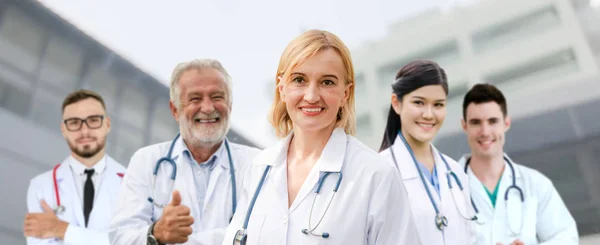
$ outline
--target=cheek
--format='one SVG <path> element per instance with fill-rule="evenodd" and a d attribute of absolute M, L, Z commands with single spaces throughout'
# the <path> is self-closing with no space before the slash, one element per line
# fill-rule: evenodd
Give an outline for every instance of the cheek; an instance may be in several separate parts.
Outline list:
<path fill-rule="evenodd" d="M 438 110 L 436 114 L 436 119 L 438 122 L 438 124 L 440 124 L 445 120 L 447 113 L 446 108 L 442 108 Z M 440 126 L 442 125 L 438 125 Z"/>

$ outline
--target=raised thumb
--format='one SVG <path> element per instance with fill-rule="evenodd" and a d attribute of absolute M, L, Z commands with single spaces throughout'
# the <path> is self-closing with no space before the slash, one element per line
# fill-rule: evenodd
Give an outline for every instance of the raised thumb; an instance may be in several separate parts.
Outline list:
<path fill-rule="evenodd" d="M 170 205 L 175 206 L 180 205 L 181 203 L 181 196 L 178 190 L 175 190 L 172 195 L 172 199 Z"/>

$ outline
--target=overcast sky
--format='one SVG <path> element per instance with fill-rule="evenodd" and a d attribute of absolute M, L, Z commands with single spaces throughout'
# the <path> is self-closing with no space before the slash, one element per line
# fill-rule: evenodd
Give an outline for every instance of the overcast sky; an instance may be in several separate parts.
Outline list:
<path fill-rule="evenodd" d="M 276 141 L 266 117 L 271 101 L 267 100 L 268 86 L 273 86 L 274 76 L 279 58 L 287 43 L 304 30 L 316 28 L 330 31 L 336 34 L 352 49 L 367 41 L 384 37 L 389 25 L 402 19 L 434 7 L 447 8 L 451 6 L 467 4 L 478 0 L 309 0 L 295 1 L 273 0 L 121 0 L 38 0 L 61 16 L 162 82 L 166 83 L 176 63 L 195 58 L 212 58 L 220 60 L 233 77 L 233 97 L 232 128 L 263 148 Z"/>

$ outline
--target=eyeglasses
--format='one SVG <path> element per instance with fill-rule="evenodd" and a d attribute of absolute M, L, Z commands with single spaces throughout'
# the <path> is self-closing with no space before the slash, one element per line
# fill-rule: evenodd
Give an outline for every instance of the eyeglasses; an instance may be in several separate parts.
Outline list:
<path fill-rule="evenodd" d="M 103 123 L 104 116 L 102 115 L 91 115 L 84 119 L 78 118 L 69 118 L 64 120 L 64 123 L 68 131 L 74 132 L 75 131 L 79 131 L 82 127 L 83 123 L 85 123 L 88 128 L 91 129 L 97 129 L 101 127 Z"/>

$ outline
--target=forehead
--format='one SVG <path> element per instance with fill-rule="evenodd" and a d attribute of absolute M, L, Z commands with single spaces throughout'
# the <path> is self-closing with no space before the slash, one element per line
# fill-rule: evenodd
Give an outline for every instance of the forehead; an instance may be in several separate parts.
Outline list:
<path fill-rule="evenodd" d="M 221 92 L 225 92 L 227 86 L 224 75 L 217 70 L 212 68 L 206 68 L 201 70 L 195 69 L 191 69 L 183 72 L 179 80 L 179 85 L 183 96 L 187 93 L 204 93 Z"/>
<path fill-rule="evenodd" d="M 408 94 L 408 97 L 421 97 L 426 99 L 427 100 L 437 101 L 438 100 L 445 100 L 447 96 L 445 91 L 441 85 L 428 85 L 419 88 Z"/>
<path fill-rule="evenodd" d="M 501 108 L 497 103 L 493 102 L 487 102 L 483 103 L 479 103 L 477 104 L 473 103 L 469 104 L 466 110 L 466 115 L 467 119 L 478 119 L 485 120 L 491 118 L 503 118 L 503 114 Z"/>
<path fill-rule="evenodd" d="M 338 76 L 339 79 L 345 72 L 344 64 L 342 58 L 335 50 L 331 49 L 327 49 L 318 52 L 318 53 L 300 63 L 299 65 L 292 69 L 292 73 L 295 72 L 302 73 L 308 76 L 315 75 L 333 74 Z"/>
<path fill-rule="evenodd" d="M 106 113 L 100 102 L 92 98 L 88 98 L 69 105 L 65 107 L 63 114 L 63 118 L 69 118 L 74 117 L 85 118 L 91 115 L 102 115 Z"/>

